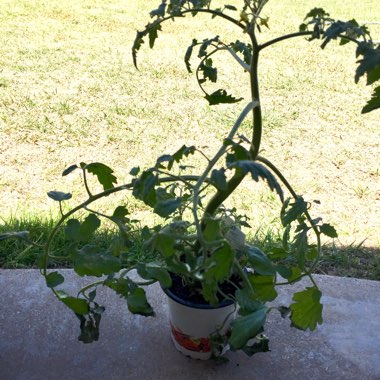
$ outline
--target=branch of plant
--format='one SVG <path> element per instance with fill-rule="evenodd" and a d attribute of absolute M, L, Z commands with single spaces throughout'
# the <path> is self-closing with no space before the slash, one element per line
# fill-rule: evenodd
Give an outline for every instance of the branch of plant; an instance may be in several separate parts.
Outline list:
<path fill-rule="evenodd" d="M 272 170 L 288 190 L 295 200 L 299 197 L 290 184 L 281 172 L 275 165 L 265 158 L 261 156 L 257 156 L 257 161 L 261 162 Z M 312 272 L 316 267 L 321 256 L 321 241 L 320 232 L 314 222 L 309 212 L 306 210 L 304 213 L 314 232 L 317 239 L 317 256 L 314 261 L 310 269 L 305 273 L 310 276 Z"/>
<path fill-rule="evenodd" d="M 194 187 L 193 198 L 193 206 L 192 211 L 198 235 L 200 242 L 203 246 L 204 242 L 200 220 L 199 220 L 197 211 L 199 202 L 199 193 L 202 186 L 209 174 L 212 169 L 224 154 L 227 148 L 224 144 L 211 160 L 203 173 Z M 243 110 L 238 118 L 235 123 L 227 137 L 227 139 L 232 139 L 236 133 L 241 124 L 250 111 L 260 104 L 257 102 L 250 102 Z M 206 252 L 203 254 L 206 255 Z"/>

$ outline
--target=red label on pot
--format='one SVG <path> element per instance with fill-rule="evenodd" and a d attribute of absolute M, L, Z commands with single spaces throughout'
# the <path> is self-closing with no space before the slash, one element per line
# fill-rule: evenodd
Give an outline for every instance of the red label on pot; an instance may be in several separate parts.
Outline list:
<path fill-rule="evenodd" d="M 177 343 L 187 350 L 206 353 L 211 351 L 210 339 L 206 338 L 195 338 L 190 336 L 175 328 L 172 323 L 170 323 L 171 329 L 172 334 Z"/>

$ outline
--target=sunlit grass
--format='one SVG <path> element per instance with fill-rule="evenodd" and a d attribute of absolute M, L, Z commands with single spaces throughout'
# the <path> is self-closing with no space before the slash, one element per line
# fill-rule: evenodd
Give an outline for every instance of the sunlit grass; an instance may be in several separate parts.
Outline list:
<path fill-rule="evenodd" d="M 72 206 L 85 198 L 80 176 L 76 174 L 61 178 L 62 170 L 74 163 L 100 161 L 114 168 L 120 184 L 129 180 L 129 170 L 134 166 L 146 167 L 154 162 L 158 155 L 172 152 L 184 144 L 200 146 L 207 155 L 212 155 L 244 105 L 209 108 L 192 75 L 187 73 L 183 60 L 184 54 L 193 37 L 199 40 L 217 35 L 227 41 L 245 38 L 230 26 L 208 17 L 189 18 L 166 24 L 153 51 L 145 44 L 139 53 L 139 71 L 132 66 L 131 49 L 136 30 L 143 28 L 149 20 L 149 11 L 157 6 L 161 1 L 83 0 L 51 1 L 3 0 L 0 5 L 0 214 L 4 221 L 28 219 L 35 219 L 48 226 L 50 216 L 57 213 L 57 205 L 45 195 L 49 190 L 59 190 L 73 193 Z M 353 80 L 356 65 L 353 45 L 340 47 L 333 43 L 322 51 L 317 40 L 311 44 L 301 38 L 271 47 L 262 52 L 260 68 L 262 101 L 264 113 L 264 132 L 262 153 L 279 166 L 298 192 L 310 200 L 318 199 L 322 203 L 311 212 L 336 225 L 342 245 L 365 240 L 364 246 L 379 247 L 379 155 L 378 142 L 379 114 L 361 115 L 360 110 L 372 92 L 361 81 L 357 86 Z M 259 39 L 265 41 L 283 33 L 297 30 L 306 13 L 315 6 L 321 6 L 338 18 L 362 21 L 380 21 L 373 18 L 380 13 L 380 2 L 373 0 L 363 0 L 358 7 L 356 2 L 296 0 L 271 1 L 265 13 L 269 16 L 270 30 L 265 29 Z M 252 231 L 245 231 L 254 238 L 258 231 L 272 231 L 276 237 L 279 229 L 279 202 L 262 186 L 247 179 L 234 200 L 251 219 Z M 248 98 L 248 77 L 228 56 L 221 58 L 221 80 L 232 94 Z M 126 195 L 107 198 L 100 208 L 114 208 L 118 202 L 127 202 L 131 211 L 145 222 L 150 220 L 148 209 Z M 250 123 L 247 119 L 240 132 L 250 137 Z M 380 41 L 380 27 L 372 25 L 375 37 Z M 200 167 L 205 161 L 194 159 L 191 164 Z M 235 0 L 229 4 L 240 4 Z"/>

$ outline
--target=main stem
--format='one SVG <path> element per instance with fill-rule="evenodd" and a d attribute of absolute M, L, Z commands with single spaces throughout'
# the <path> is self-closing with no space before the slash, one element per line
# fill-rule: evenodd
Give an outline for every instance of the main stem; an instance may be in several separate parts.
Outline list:
<path fill-rule="evenodd" d="M 262 132 L 262 114 L 260 100 L 258 77 L 258 72 L 259 46 L 256 38 L 254 26 L 247 31 L 251 39 L 253 49 L 252 54 L 252 60 L 250 66 L 250 75 L 251 97 L 253 102 L 257 102 L 258 104 L 253 110 L 253 131 L 250 149 L 251 159 L 253 162 L 258 155 L 260 147 Z M 205 210 L 205 215 L 213 215 L 221 205 L 240 184 L 246 175 L 240 171 L 236 171 L 232 178 L 228 181 L 226 190 L 218 190 L 216 194 L 211 198 Z"/>

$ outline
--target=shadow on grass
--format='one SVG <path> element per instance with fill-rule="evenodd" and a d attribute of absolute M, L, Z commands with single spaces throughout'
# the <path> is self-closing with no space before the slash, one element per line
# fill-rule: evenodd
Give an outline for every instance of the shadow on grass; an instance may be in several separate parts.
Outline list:
<path fill-rule="evenodd" d="M 359 244 L 357 245 L 344 246 L 332 245 L 324 246 L 322 260 L 315 273 L 375 280 L 380 280 L 380 247 L 366 247 Z M 0 241 L 0 268 L 14 269 L 19 268 L 36 268 L 36 259 L 43 249 L 21 240 L 12 239 Z M 29 231 L 31 239 L 38 244 L 43 244 L 56 221 L 52 219 L 27 219 L 4 221 L 0 225 L 0 233 L 12 231 Z M 154 255 L 144 249 L 141 239 L 135 238 L 131 243 L 128 252 L 128 261 L 143 262 L 155 260 Z M 101 247 L 109 247 L 116 234 L 113 230 L 102 230 L 94 236 L 94 243 Z M 63 229 L 56 236 L 53 249 L 56 256 L 66 256 L 68 243 Z M 268 234 L 263 238 L 253 243 L 264 251 L 268 251 L 271 247 L 281 244 L 279 235 Z M 60 267 L 70 267 L 70 262 L 66 260 L 51 260 L 49 267 L 53 268 Z"/>

